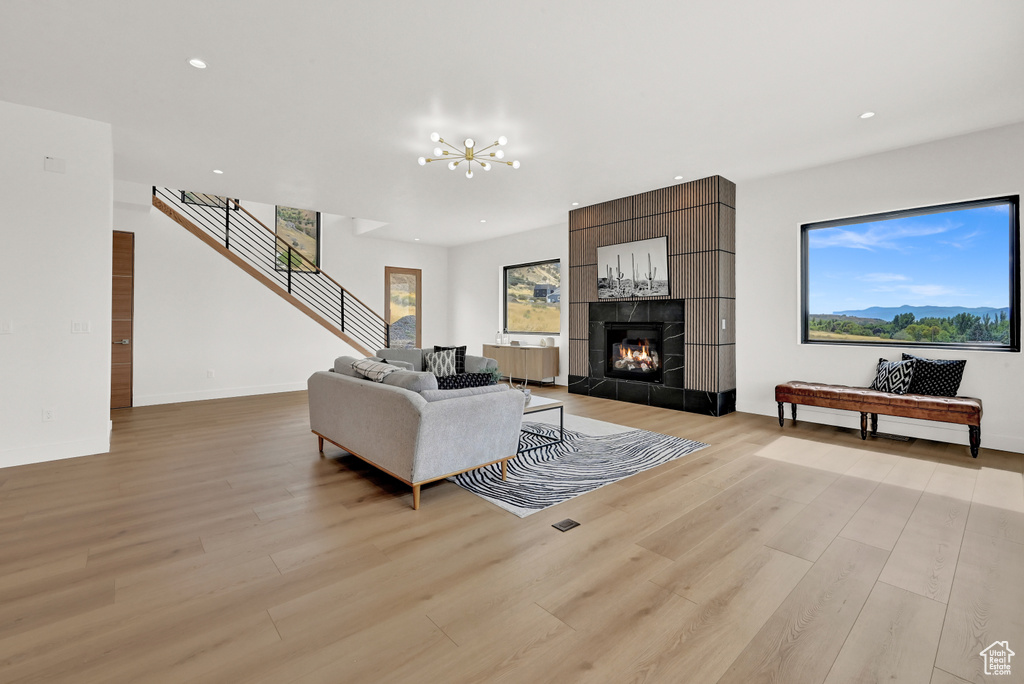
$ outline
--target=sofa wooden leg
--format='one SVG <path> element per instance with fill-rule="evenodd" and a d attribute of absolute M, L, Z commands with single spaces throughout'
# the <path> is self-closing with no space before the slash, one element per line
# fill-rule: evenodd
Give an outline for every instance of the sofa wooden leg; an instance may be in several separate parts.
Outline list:
<path fill-rule="evenodd" d="M 413 510 L 419 510 L 420 506 L 420 485 L 415 484 L 412 485 L 413 495 Z"/>
<path fill-rule="evenodd" d="M 877 437 L 878 421 L 878 413 L 871 413 L 871 431 L 870 433 L 872 437 Z"/>
<path fill-rule="evenodd" d="M 503 481 L 507 480 L 507 459 L 501 461 L 501 478 Z"/>
<path fill-rule="evenodd" d="M 318 449 L 321 457 L 325 456 L 323 452 L 324 448 L 324 439 L 323 437 L 318 435 Z"/>
<path fill-rule="evenodd" d="M 860 412 L 860 432 L 862 440 L 866 440 L 867 435 L 868 421 L 868 414 L 865 412 Z"/>
<path fill-rule="evenodd" d="M 969 426 L 970 449 L 973 458 L 978 458 L 978 451 L 980 447 L 980 426 Z"/>

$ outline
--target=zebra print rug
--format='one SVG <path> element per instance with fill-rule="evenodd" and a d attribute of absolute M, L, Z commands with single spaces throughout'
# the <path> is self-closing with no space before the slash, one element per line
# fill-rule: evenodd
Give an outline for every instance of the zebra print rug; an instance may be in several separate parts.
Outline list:
<path fill-rule="evenodd" d="M 609 432 L 609 428 L 621 428 L 609 434 L 589 435 L 566 427 L 564 435 L 564 443 L 545 446 L 520 455 L 508 462 L 507 480 L 502 481 L 500 463 L 450 477 L 451 481 L 521 518 L 651 468 L 693 453 L 707 446 L 702 443 L 643 430 L 635 430 L 603 423 L 601 432 Z M 524 422 L 522 427 L 557 439 L 557 425 L 537 422 Z M 538 446 L 546 442 L 543 438 L 523 432 L 520 448 Z M 566 416 L 566 422 L 570 423 L 574 416 Z"/>

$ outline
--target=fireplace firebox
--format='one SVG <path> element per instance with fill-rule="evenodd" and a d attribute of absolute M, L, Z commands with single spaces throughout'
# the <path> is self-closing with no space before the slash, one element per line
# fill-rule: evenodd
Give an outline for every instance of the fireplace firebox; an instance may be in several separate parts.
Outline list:
<path fill-rule="evenodd" d="M 662 348 L 662 323 L 635 323 L 605 323 L 607 360 L 605 376 L 656 383 L 662 383 L 664 360 L 664 354 Z"/>

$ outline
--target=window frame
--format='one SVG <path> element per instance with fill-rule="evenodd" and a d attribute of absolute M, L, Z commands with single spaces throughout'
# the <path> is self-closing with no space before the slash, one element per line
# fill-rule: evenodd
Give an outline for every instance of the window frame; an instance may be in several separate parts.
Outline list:
<path fill-rule="evenodd" d="M 502 289 L 502 331 L 506 334 L 547 336 L 560 335 L 561 321 L 561 306 L 564 290 L 560 257 L 525 263 L 503 266 Z M 559 274 L 559 329 L 554 331 L 524 331 L 510 330 L 508 326 L 508 271 L 512 269 L 533 267 L 547 264 L 558 264 Z"/>
<path fill-rule="evenodd" d="M 823 221 L 801 224 L 800 331 L 800 343 L 810 345 L 854 346 L 880 348 L 922 348 L 1001 352 L 1020 352 L 1020 331 L 1021 323 L 1020 300 L 1020 195 L 1007 195 L 996 197 L 964 201 Z M 904 218 L 994 205 L 1010 204 L 1009 246 L 1009 271 L 1010 341 L 1008 345 L 919 342 L 903 340 L 886 343 L 864 341 L 838 340 L 834 341 L 809 339 L 809 235 L 812 230 L 865 223 L 896 218 Z"/>

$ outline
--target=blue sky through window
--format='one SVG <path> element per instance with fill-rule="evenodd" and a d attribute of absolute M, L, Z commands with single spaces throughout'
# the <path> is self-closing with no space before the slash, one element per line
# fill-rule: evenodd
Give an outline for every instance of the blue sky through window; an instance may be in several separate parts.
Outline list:
<path fill-rule="evenodd" d="M 975 307 L 1009 307 L 1010 277 L 1009 260 L 1009 205 L 1001 204 L 810 230 L 808 234 L 808 313 L 814 315 L 878 307 L 920 306 Z"/>

